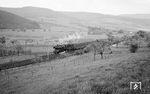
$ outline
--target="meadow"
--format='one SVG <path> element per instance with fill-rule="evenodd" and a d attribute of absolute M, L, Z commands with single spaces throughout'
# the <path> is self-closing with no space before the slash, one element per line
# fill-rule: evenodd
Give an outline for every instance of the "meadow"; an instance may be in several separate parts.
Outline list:
<path fill-rule="evenodd" d="M 145 47 L 139 49 L 137 53 L 130 53 L 127 48 L 119 48 L 119 49 L 114 47 L 113 49 L 116 49 L 112 55 L 105 55 L 105 59 L 101 59 L 99 55 L 96 56 L 96 61 L 93 61 L 93 54 L 91 53 L 86 54 L 79 56 L 75 56 L 67 57 L 62 59 L 58 59 L 48 62 L 39 63 L 31 65 L 24 66 L 1 71 L 0 74 L 1 75 L 0 84 L 1 89 L 0 90 L 1 94 L 145 94 L 149 94 L 149 72 L 150 53 L 150 49 Z M 142 83 L 142 93 L 141 92 L 135 93 L 131 91 L 130 90 L 129 83 L 132 81 L 141 81 Z"/>

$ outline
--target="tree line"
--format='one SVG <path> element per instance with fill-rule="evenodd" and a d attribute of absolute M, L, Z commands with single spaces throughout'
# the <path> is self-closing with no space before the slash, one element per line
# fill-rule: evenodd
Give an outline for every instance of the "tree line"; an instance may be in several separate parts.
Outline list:
<path fill-rule="evenodd" d="M 9 56 L 18 55 L 18 56 L 22 54 L 28 54 L 32 52 L 30 51 L 26 51 L 24 50 L 22 45 L 20 44 L 18 40 L 11 40 L 10 42 L 11 46 L 7 46 L 6 43 L 7 39 L 6 41 L 6 37 L 2 36 L 4 37 L 0 37 L 0 57 Z"/>

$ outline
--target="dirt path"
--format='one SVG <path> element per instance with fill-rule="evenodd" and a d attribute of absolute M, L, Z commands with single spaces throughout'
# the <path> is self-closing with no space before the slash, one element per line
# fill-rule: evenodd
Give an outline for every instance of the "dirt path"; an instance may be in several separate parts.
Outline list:
<path fill-rule="evenodd" d="M 104 59 L 100 59 L 100 56 L 97 56 L 95 62 L 93 62 L 93 55 L 91 54 L 87 54 L 80 56 L 74 56 L 63 59 L 56 60 L 51 62 L 47 62 L 33 65 L 30 65 L 18 68 L 10 69 L 6 71 L 2 71 L 0 74 L 0 94 L 35 94 L 42 93 L 46 94 L 52 90 L 56 87 L 58 87 L 59 84 L 63 82 L 69 81 L 72 79 L 80 78 L 84 77 L 84 80 L 86 77 L 86 79 L 97 76 L 101 74 L 102 78 L 104 75 L 104 70 L 107 71 L 107 76 L 111 75 L 112 77 L 113 75 L 114 74 L 110 71 L 108 70 L 113 70 L 113 67 L 111 67 L 121 63 L 129 63 L 128 60 L 130 61 L 135 60 L 141 58 L 148 58 L 149 55 L 150 57 L 150 52 L 138 52 L 140 53 L 130 54 L 132 53 L 115 54 L 111 56 L 109 56 L 109 58 Z"/>

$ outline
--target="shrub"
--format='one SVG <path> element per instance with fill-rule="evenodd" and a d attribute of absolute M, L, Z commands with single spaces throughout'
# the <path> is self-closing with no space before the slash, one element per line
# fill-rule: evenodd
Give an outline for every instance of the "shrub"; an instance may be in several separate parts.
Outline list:
<path fill-rule="evenodd" d="M 5 44 L 6 42 L 6 38 L 4 37 L 0 37 L 0 42 L 1 44 Z"/>
<path fill-rule="evenodd" d="M 150 42 L 148 42 L 147 47 L 149 47 L 150 49 Z"/>
<path fill-rule="evenodd" d="M 84 53 L 83 50 L 77 50 L 73 53 L 76 55 L 82 55 Z"/>
<path fill-rule="evenodd" d="M 129 49 L 131 53 L 135 53 L 138 49 L 138 44 L 130 44 L 130 48 Z"/>
<path fill-rule="evenodd" d="M 119 30 L 118 32 L 119 34 L 123 34 L 125 32 L 123 30 Z"/>

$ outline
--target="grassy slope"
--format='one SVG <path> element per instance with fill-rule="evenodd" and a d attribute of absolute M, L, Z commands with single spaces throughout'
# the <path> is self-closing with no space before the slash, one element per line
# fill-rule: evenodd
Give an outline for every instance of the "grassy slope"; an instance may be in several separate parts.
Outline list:
<path fill-rule="evenodd" d="M 46 93 L 44 90 L 44 94 L 149 94 L 150 92 L 150 63 L 149 65 L 150 59 L 148 58 L 143 57 L 139 59 L 138 59 L 134 57 L 130 58 L 130 59 L 125 61 L 121 61 L 120 63 L 115 64 L 111 64 L 108 66 L 107 67 L 103 66 L 94 69 L 94 71 L 90 72 L 90 75 L 88 72 L 88 76 L 86 75 L 85 75 L 82 77 L 77 77 L 77 76 L 70 80 L 67 80 L 61 83 L 61 85 L 57 88 L 49 91 L 49 89 L 47 89 Z M 130 91 L 129 86 L 131 81 L 135 82 L 138 81 L 142 82 L 142 91 L 138 91 L 134 92 L 135 91 Z"/>
<path fill-rule="evenodd" d="M 149 71 L 150 63 L 149 65 L 150 59 L 150 54 L 149 50 L 145 50 L 141 49 L 138 53 L 132 54 L 131 54 L 126 51 L 126 53 L 120 53 L 121 49 L 118 53 L 116 51 L 113 55 L 108 58 L 101 60 L 98 55 L 97 58 L 95 62 L 93 62 L 93 55 L 89 54 L 84 55 L 80 56 L 75 56 L 64 59 L 54 61 L 41 64 L 31 65 L 19 68 L 11 69 L 10 70 L 1 72 L 0 75 L 1 79 L 0 80 L 0 85 L 1 89 L 0 90 L 1 94 L 6 94 L 10 93 L 19 94 L 70 94 L 94 94 L 98 93 L 103 92 L 102 94 L 112 94 L 112 92 L 116 94 L 131 94 L 131 92 L 129 92 L 129 82 L 132 81 L 141 81 L 142 83 L 142 90 L 148 90 L 148 85 L 150 81 L 150 75 Z M 144 94 L 148 94 L 150 93 L 146 93 Z"/>
<path fill-rule="evenodd" d="M 56 88 L 51 90 L 47 88 L 47 89 L 43 91 L 44 93 L 42 94 L 149 94 L 150 92 L 150 63 L 149 65 L 150 59 L 150 53 L 142 53 L 138 54 L 130 55 L 129 56 L 127 60 L 123 60 L 122 58 L 123 56 L 120 57 L 119 60 L 117 60 L 118 58 L 112 60 L 112 61 L 105 65 L 95 67 L 91 69 L 91 71 L 84 73 L 81 75 L 76 76 L 71 79 L 67 80 L 65 80 Z M 131 91 L 130 92 L 129 86 L 131 81 L 135 82 L 138 81 L 142 82 L 142 92 L 138 91 L 137 92 Z"/>

